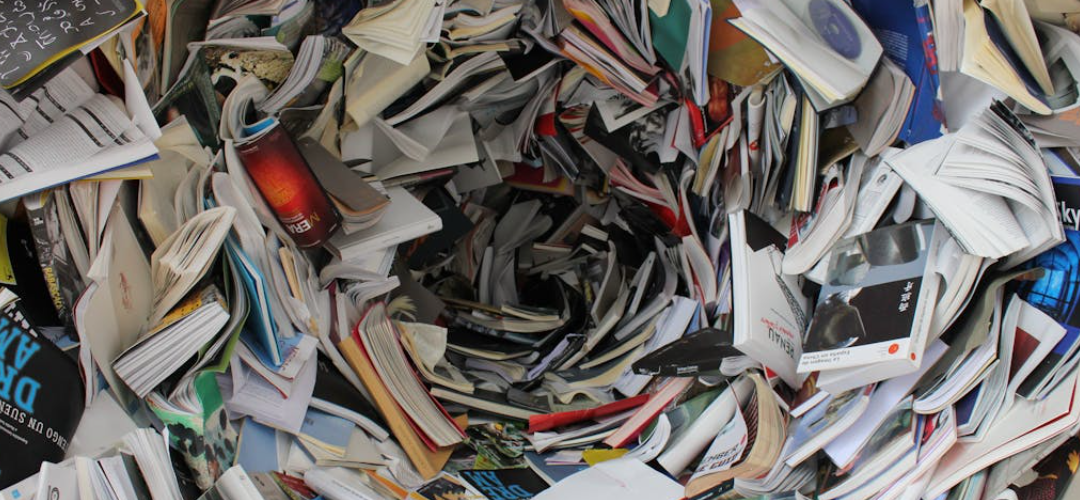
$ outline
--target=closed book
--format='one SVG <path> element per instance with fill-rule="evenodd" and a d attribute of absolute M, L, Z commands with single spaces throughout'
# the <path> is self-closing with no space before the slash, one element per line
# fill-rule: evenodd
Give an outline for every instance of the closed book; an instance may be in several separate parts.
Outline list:
<path fill-rule="evenodd" d="M 380 220 L 372 226 L 363 230 L 349 234 L 340 233 L 330 238 L 326 248 L 343 261 L 356 260 L 376 251 L 403 243 L 442 230 L 442 221 L 435 212 L 428 208 L 405 189 L 398 187 L 389 188 L 390 205 Z"/>
<path fill-rule="evenodd" d="M 0 428 L 4 429 L 0 436 L 0 484 L 1 490 L 37 472 L 42 461 L 59 462 L 64 458 L 66 448 L 75 432 L 84 410 L 83 384 L 77 363 L 35 330 L 23 317 L 14 304 L 9 304 L 0 315 L 0 371 L 7 376 L 0 383 Z"/>
<path fill-rule="evenodd" d="M 323 244 L 340 226 L 340 216 L 336 210 L 286 130 L 272 117 L 244 129 L 251 135 L 236 143 L 236 151 L 252 181 L 285 230 L 300 248 L 312 248 Z"/>

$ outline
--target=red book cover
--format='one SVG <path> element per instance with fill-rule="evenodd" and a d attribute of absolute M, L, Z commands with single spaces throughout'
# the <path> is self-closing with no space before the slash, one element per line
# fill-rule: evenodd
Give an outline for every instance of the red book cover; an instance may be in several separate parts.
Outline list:
<path fill-rule="evenodd" d="M 582 410 L 578 410 L 531 416 L 529 420 L 529 433 L 540 432 L 567 425 L 588 420 L 592 420 L 619 413 L 629 409 L 637 407 L 645 403 L 649 399 L 649 394 L 642 394 L 634 397 L 620 400 L 593 408 Z"/>
<path fill-rule="evenodd" d="M 276 120 L 267 119 L 251 127 L 255 131 L 247 138 L 236 143 L 236 149 L 245 169 L 262 196 L 284 228 L 300 248 L 312 248 L 321 245 L 328 240 L 340 225 L 340 217 L 324 190 L 317 180 L 285 129 Z"/>

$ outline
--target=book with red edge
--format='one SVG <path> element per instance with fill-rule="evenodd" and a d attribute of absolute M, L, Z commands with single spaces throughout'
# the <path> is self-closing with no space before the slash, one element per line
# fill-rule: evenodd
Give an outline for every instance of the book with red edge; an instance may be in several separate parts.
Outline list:
<path fill-rule="evenodd" d="M 419 374 L 409 362 L 407 355 L 400 343 L 400 333 L 394 323 L 385 313 L 385 303 L 379 302 L 369 306 L 353 330 L 353 337 L 361 351 L 368 359 L 378 372 L 378 367 L 372 355 L 372 351 L 366 343 L 360 332 L 360 327 L 366 323 L 372 313 L 382 313 L 393 334 L 393 344 L 399 356 L 401 363 L 399 367 L 408 370 L 409 374 L 414 378 L 426 397 L 453 428 L 462 439 L 466 436 L 464 430 L 445 409 L 440 402 L 431 395 L 429 390 L 425 387 Z M 441 446 L 417 421 L 413 411 L 395 397 L 395 402 L 405 416 L 409 425 L 421 439 L 427 448 L 433 452 L 437 451 Z M 383 384 L 386 385 L 386 381 L 380 373 Z"/>

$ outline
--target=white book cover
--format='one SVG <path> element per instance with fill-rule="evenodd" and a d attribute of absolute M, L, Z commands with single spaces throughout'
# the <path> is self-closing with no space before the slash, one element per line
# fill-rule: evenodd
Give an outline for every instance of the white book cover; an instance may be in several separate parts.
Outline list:
<path fill-rule="evenodd" d="M 327 248 L 345 262 L 360 258 L 370 253 L 442 230 L 442 220 L 430 209 L 402 187 L 392 187 L 387 190 L 391 203 L 384 216 L 373 226 L 361 231 L 350 234 L 338 233 L 328 241 Z"/>
<path fill-rule="evenodd" d="M 809 299 L 803 294 L 796 277 L 780 274 L 786 238 L 764 221 L 746 210 L 729 215 L 729 224 L 731 233 L 734 331 L 734 347 L 764 365 L 782 378 L 790 387 L 800 387 L 796 366 L 802 354 L 802 335 L 807 324 Z"/>
<path fill-rule="evenodd" d="M 42 462 L 38 477 L 39 481 L 37 491 L 42 494 L 34 496 L 49 500 L 79 500 L 80 496 L 76 471 L 73 463 L 69 461 L 68 465 L 60 465 L 48 462 Z"/>

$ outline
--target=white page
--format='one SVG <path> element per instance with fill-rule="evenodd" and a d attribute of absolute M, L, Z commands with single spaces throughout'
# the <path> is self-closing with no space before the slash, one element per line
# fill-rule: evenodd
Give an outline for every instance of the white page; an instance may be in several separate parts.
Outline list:
<path fill-rule="evenodd" d="M 635 459 L 621 458 L 603 462 L 564 479 L 534 497 L 534 500 L 563 500 L 573 498 L 615 499 L 624 500 L 677 500 L 683 498 L 683 487 L 675 481 Z"/>
<path fill-rule="evenodd" d="M 299 373 L 289 397 L 285 398 L 272 385 L 250 371 L 243 378 L 244 384 L 234 388 L 228 377 L 218 377 L 224 395 L 227 386 L 232 392 L 225 405 L 231 414 L 249 415 L 264 424 L 295 434 L 299 433 L 314 387 L 317 370 L 316 356 L 312 356 Z M 241 369 L 240 363 L 231 363 L 233 370 Z"/>
<path fill-rule="evenodd" d="M 866 409 L 857 421 L 843 433 L 823 448 L 833 462 L 843 467 L 849 464 L 855 459 L 862 447 L 895 406 L 901 402 L 911 391 L 920 378 L 932 367 L 948 347 L 944 342 L 936 341 L 928 345 L 919 371 L 882 382 L 875 390 Z"/>

